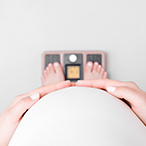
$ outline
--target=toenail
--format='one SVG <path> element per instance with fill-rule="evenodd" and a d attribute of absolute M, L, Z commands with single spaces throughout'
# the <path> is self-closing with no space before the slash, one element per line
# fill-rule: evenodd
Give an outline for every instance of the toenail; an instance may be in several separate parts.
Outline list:
<path fill-rule="evenodd" d="M 98 66 L 101 68 L 101 65 Z"/>
<path fill-rule="evenodd" d="M 52 66 L 52 63 L 49 63 L 49 66 Z"/>
<path fill-rule="evenodd" d="M 93 63 L 89 62 L 86 64 L 91 67 L 93 65 L 91 64 Z"/>
<path fill-rule="evenodd" d="M 98 65 L 98 62 L 94 62 L 95 65 Z"/>
<path fill-rule="evenodd" d="M 55 67 L 58 67 L 59 65 L 58 61 L 57 63 L 56 61 L 54 64 Z"/>

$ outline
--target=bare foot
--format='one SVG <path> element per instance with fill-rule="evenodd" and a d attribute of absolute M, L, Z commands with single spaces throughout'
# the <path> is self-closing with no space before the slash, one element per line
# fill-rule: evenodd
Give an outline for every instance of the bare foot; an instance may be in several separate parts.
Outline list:
<path fill-rule="evenodd" d="M 84 74 L 84 80 L 93 79 L 98 79 L 107 78 L 107 74 L 102 67 L 98 62 L 94 62 L 94 63 L 90 61 L 85 65 Z"/>
<path fill-rule="evenodd" d="M 50 63 L 44 72 L 41 78 L 42 82 L 43 87 L 44 86 L 54 84 L 65 80 L 65 79 L 62 67 L 58 62 L 54 62 L 56 63 L 51 64 L 53 63 Z"/>

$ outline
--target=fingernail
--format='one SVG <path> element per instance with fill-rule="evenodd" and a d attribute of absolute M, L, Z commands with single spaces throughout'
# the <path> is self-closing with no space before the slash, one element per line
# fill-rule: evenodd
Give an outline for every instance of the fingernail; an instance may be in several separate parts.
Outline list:
<path fill-rule="evenodd" d="M 114 92 L 116 89 L 116 87 L 110 86 L 108 86 L 107 89 L 108 92 Z"/>
<path fill-rule="evenodd" d="M 91 67 L 93 65 L 91 64 L 93 63 L 89 62 L 86 64 Z"/>
<path fill-rule="evenodd" d="M 32 100 L 39 99 L 40 96 L 39 93 L 36 93 L 30 96 L 30 97 Z"/>
<path fill-rule="evenodd" d="M 59 65 L 58 61 L 57 63 L 56 61 L 54 64 L 55 67 L 58 67 Z"/>

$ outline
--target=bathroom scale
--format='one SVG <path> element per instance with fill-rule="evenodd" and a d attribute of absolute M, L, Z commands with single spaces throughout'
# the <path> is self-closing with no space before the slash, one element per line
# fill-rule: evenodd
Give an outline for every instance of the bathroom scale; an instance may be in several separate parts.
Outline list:
<path fill-rule="evenodd" d="M 42 58 L 42 73 L 45 70 L 49 63 L 59 62 L 61 65 L 62 66 L 65 77 L 65 80 L 70 80 L 72 82 L 76 82 L 78 80 L 82 80 L 83 78 L 84 71 L 84 67 L 88 61 L 94 62 L 98 62 L 105 70 L 105 53 L 102 51 L 47 51 L 43 53 Z"/>

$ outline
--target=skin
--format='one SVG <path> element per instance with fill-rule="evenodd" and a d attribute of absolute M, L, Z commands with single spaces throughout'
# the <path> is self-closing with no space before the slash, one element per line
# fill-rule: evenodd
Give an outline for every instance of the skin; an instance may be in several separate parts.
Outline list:
<path fill-rule="evenodd" d="M 41 98 L 47 94 L 64 88 L 72 86 L 72 83 L 69 81 L 64 81 L 59 83 L 47 86 L 41 87 L 37 89 L 31 91 L 25 94 L 17 96 L 11 104 L 4 110 L 0 116 L 0 146 L 8 146 L 9 143 L 11 138 L 20 122 L 24 113 L 29 109 Z M 39 98 L 37 99 L 32 100 L 30 97 L 32 95 L 36 93 L 39 93 Z"/>
<path fill-rule="evenodd" d="M 74 83 L 69 82 L 71 81 L 57 81 L 55 82 L 60 82 L 50 85 L 46 85 L 31 91 L 25 94 L 17 96 L 14 100 L 3 112 L 0 116 L 0 146 L 7 146 L 9 143 L 11 138 L 20 122 L 22 118 L 24 113 L 29 109 L 41 98 L 47 94 L 65 88 L 72 86 L 78 86 L 91 87 L 105 90 L 109 93 L 113 95 L 117 98 L 124 99 L 129 103 L 133 112 L 140 118 L 142 122 L 146 125 L 146 92 L 142 91 L 135 83 L 131 82 L 123 82 L 107 79 L 86 79 L 88 80 L 84 80 Z M 91 76 L 97 78 L 97 72 L 99 76 L 100 74 L 101 76 L 101 71 L 99 72 L 100 67 L 99 65 L 94 63 L 94 67 L 92 63 L 92 65 L 86 66 L 86 73 Z M 48 73 L 48 77 L 53 76 L 59 76 L 55 73 L 60 69 L 60 73 L 59 71 L 58 74 L 62 73 L 60 66 L 54 66 L 54 72 L 46 72 Z M 36 93 L 40 94 L 38 99 L 31 100 L 30 96 Z M 109 92 L 108 87 L 114 87 L 115 91 L 110 91 Z M 53 65 L 52 68 L 48 68 L 47 70 L 53 69 Z M 45 72 L 43 76 L 47 77 Z M 43 80 L 46 82 L 46 79 Z M 104 77 L 103 74 L 102 77 Z"/>
<path fill-rule="evenodd" d="M 42 84 L 43 86 L 39 88 L 25 94 L 17 96 L 11 104 L 4 110 L 0 116 L 0 146 L 7 146 L 9 143 L 11 138 L 20 122 L 22 118 L 24 113 L 29 109 L 41 98 L 47 94 L 58 90 L 64 88 L 71 86 L 75 86 L 75 83 L 71 83 L 70 81 L 63 81 L 65 80 L 62 67 L 61 66 L 58 62 L 56 62 L 52 64 L 48 64 L 48 65 L 41 78 L 42 80 Z M 89 79 L 107 77 L 107 73 L 105 73 L 104 69 L 102 69 L 101 65 L 100 65 L 96 62 L 93 64 L 92 62 L 88 62 L 85 67 L 85 74 L 84 79 Z M 36 93 L 39 93 L 39 98 L 34 100 L 31 99 L 30 96 Z"/>
<path fill-rule="evenodd" d="M 53 63 L 48 64 L 48 65 L 44 71 L 41 78 L 42 82 L 43 87 L 44 86 L 52 84 L 59 82 L 66 80 L 65 79 L 62 67 L 58 62 L 54 62 L 56 63 L 51 64 Z M 94 63 L 90 61 L 85 65 L 84 70 L 84 75 L 83 79 L 85 80 L 92 79 L 96 79 L 107 78 L 107 74 L 102 67 L 98 62 L 94 62 Z"/>
<path fill-rule="evenodd" d="M 88 80 L 80 81 L 76 83 L 76 86 L 92 87 L 94 88 L 103 89 L 107 91 L 109 93 L 113 95 L 117 98 L 121 99 L 125 99 L 130 105 L 132 110 L 146 126 L 146 92 L 142 91 L 134 82 L 124 82 L 118 81 L 107 79 L 100 79 L 98 80 Z M 115 89 L 115 91 L 108 91 L 108 87 L 114 87 Z"/>

